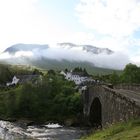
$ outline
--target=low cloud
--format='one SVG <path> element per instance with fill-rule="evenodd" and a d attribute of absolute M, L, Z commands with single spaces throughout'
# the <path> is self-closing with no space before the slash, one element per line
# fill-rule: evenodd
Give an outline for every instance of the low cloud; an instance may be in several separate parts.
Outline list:
<path fill-rule="evenodd" d="M 36 60 L 37 59 L 43 58 L 54 59 L 58 61 L 64 60 L 73 61 L 88 62 L 98 67 L 110 68 L 117 69 L 123 69 L 126 64 L 130 62 L 128 56 L 120 52 L 115 52 L 109 55 L 104 53 L 96 54 L 91 53 L 93 52 L 88 52 L 82 49 L 82 47 L 74 47 L 66 46 L 64 47 L 56 45 L 55 47 L 54 44 L 52 48 L 51 44 L 49 48 L 45 50 L 35 49 L 31 51 L 19 51 L 14 54 L 15 55 L 11 55 L 8 53 L 4 53 L 0 55 L 0 59 L 2 60 L 9 59 L 12 61 L 13 61 L 18 58 L 18 64 L 20 60 L 21 62 L 26 62 L 28 61 L 23 61 L 24 59 L 25 58 L 32 59 Z"/>
<path fill-rule="evenodd" d="M 46 50 L 46 51 L 42 53 L 43 55 L 43 57 L 59 60 L 60 61 L 64 59 L 71 61 L 79 61 L 84 62 L 86 61 L 91 63 L 96 66 L 101 67 L 117 69 L 122 69 L 124 68 L 126 64 L 130 62 L 128 57 L 127 55 L 120 52 L 115 52 L 109 55 L 104 53 L 98 54 L 94 54 L 91 52 L 82 51 L 84 50 L 81 48 L 62 48 L 58 47 L 60 48 L 50 48 Z"/>
<path fill-rule="evenodd" d="M 128 54 L 133 63 L 140 65 L 140 60 L 137 56 L 136 54 L 138 49 L 140 45 L 140 33 L 139 35 L 140 29 L 140 17 L 139 19 L 140 11 L 140 0 L 80 0 L 75 9 L 78 18 L 80 23 L 85 27 L 91 31 L 95 36 L 93 39 L 93 43 L 97 46 L 104 47 L 118 51 L 124 52 Z"/>
<path fill-rule="evenodd" d="M 76 10 L 78 13 L 79 20 L 87 27 L 91 29 L 93 29 L 102 34 L 105 34 L 113 36 L 122 36 L 120 37 L 131 35 L 137 30 L 139 29 L 140 25 L 140 20 L 139 16 L 140 12 L 140 1 L 138 0 L 94 0 L 80 0 L 80 3 L 77 5 Z"/>

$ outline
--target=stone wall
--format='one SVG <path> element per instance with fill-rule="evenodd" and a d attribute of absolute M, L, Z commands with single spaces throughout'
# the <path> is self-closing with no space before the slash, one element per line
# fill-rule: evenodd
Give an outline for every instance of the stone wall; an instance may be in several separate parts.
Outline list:
<path fill-rule="evenodd" d="M 140 91 L 140 84 L 118 84 L 120 85 L 115 85 L 114 88 L 117 89 L 123 89 L 135 91 Z"/>
<path fill-rule="evenodd" d="M 84 112 L 85 116 L 89 117 L 93 117 L 91 116 L 90 115 L 90 111 L 92 104 L 93 100 L 96 98 L 98 98 L 100 100 L 101 104 L 101 110 L 102 126 L 106 126 L 107 124 L 111 124 L 120 121 L 124 121 L 129 119 L 132 118 L 140 117 L 140 106 L 138 106 L 135 102 L 130 99 L 126 97 L 122 96 L 122 94 L 111 89 L 105 86 L 96 85 L 88 88 L 87 89 L 83 94 L 84 108 Z"/>
<path fill-rule="evenodd" d="M 122 94 L 106 87 L 104 87 L 104 93 L 101 94 L 105 94 L 105 99 L 103 103 L 103 111 L 102 109 L 103 117 L 103 125 L 104 125 L 120 121 L 125 121 L 131 118 L 135 118 L 140 117 L 140 106 L 138 106 L 135 102 L 128 98 L 124 96 L 122 96 Z"/>

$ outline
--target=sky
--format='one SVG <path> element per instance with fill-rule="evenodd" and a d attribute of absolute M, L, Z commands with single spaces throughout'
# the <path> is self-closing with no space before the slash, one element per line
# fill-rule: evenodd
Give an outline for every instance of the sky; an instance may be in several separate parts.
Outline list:
<path fill-rule="evenodd" d="M 103 48 L 108 48 L 114 51 L 123 53 L 129 58 L 130 62 L 140 65 L 140 0 L 0 0 L 0 35 L 1 39 L 0 44 L 0 52 L 1 52 L 11 45 L 19 43 L 48 44 L 64 42 L 70 42 L 78 44 L 88 44 Z"/>

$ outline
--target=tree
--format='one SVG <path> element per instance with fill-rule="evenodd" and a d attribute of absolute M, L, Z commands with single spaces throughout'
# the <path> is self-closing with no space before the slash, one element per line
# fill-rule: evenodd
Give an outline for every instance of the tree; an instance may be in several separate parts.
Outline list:
<path fill-rule="evenodd" d="M 56 74 L 54 70 L 52 70 L 52 69 L 48 71 L 48 75 L 52 75 L 55 76 L 55 74 Z"/>
<path fill-rule="evenodd" d="M 63 122 L 65 119 L 70 118 L 77 118 L 77 115 L 81 113 L 82 115 L 82 110 L 81 95 L 78 93 L 76 93 L 75 85 L 70 81 L 68 81 L 62 77 L 59 73 L 56 72 L 51 70 L 50 72 L 49 70 L 49 74 L 44 75 L 43 78 L 42 82 L 39 84 L 35 85 L 29 82 L 14 88 L 7 91 L 4 91 L 3 95 L 4 96 L 0 95 L 0 117 L 4 118 L 5 117 L 11 118 L 26 119 L 30 119 L 36 121 L 48 121 L 48 120 L 52 121 L 56 121 Z"/>
<path fill-rule="evenodd" d="M 83 71 L 83 72 L 85 76 L 89 76 L 89 75 L 86 70 L 85 67 Z"/>
<path fill-rule="evenodd" d="M 0 64 L 0 84 L 5 84 L 7 82 L 12 80 L 13 75 L 8 67 L 8 66 Z"/>
<path fill-rule="evenodd" d="M 66 74 L 68 71 L 67 67 L 65 70 Z"/>
<path fill-rule="evenodd" d="M 32 74 L 35 75 L 41 75 L 39 74 L 43 75 L 42 72 L 41 73 L 38 69 L 34 69 Z"/>
<path fill-rule="evenodd" d="M 115 85 L 116 83 L 117 85 L 120 81 L 119 75 L 114 71 L 112 75 L 111 73 L 109 80 L 110 78 L 110 82 Z"/>
<path fill-rule="evenodd" d="M 130 63 L 131 64 L 126 65 L 125 69 L 124 69 L 122 74 L 121 77 L 121 81 L 124 83 L 140 83 L 140 67 L 139 67 L 135 65 Z"/>

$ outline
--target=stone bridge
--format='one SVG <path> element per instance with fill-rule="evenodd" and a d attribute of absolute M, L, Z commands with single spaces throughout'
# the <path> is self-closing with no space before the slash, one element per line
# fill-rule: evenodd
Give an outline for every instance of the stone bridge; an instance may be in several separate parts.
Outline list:
<path fill-rule="evenodd" d="M 140 117 L 140 90 L 130 90 L 130 89 L 134 89 L 129 86 L 129 90 L 125 86 L 124 90 L 122 86 L 118 86 L 118 87 L 114 89 L 109 87 L 105 85 L 93 85 L 95 86 L 91 86 L 87 87 L 87 89 L 83 91 L 82 95 L 84 104 L 84 114 L 90 124 L 90 125 L 95 126 L 100 126 L 98 125 L 104 126 L 120 121 L 124 121 L 129 119 L 131 118 L 135 118 Z M 140 89 L 140 88 L 136 88 L 136 89 Z"/>

